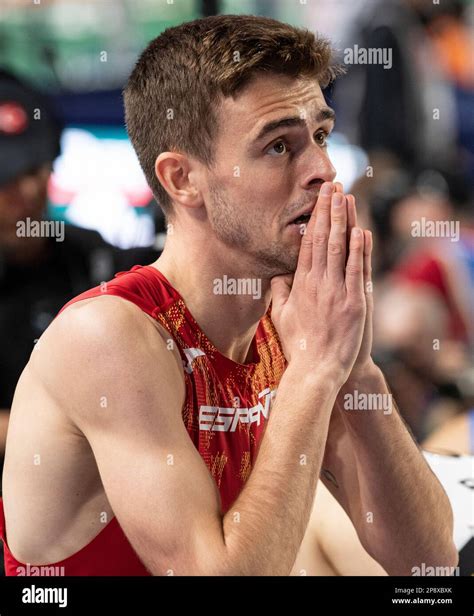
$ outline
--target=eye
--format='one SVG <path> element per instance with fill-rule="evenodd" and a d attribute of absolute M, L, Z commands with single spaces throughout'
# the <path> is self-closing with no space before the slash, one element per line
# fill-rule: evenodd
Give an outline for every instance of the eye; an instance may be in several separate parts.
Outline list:
<path fill-rule="evenodd" d="M 276 156 L 281 156 L 287 154 L 289 151 L 287 145 L 283 140 L 279 140 L 267 150 L 267 153 L 270 153 L 273 149 Z"/>
<path fill-rule="evenodd" d="M 327 147 L 327 140 L 329 136 L 327 132 L 325 131 L 318 131 L 320 132 L 316 133 L 315 138 L 316 143 L 322 147 Z"/>

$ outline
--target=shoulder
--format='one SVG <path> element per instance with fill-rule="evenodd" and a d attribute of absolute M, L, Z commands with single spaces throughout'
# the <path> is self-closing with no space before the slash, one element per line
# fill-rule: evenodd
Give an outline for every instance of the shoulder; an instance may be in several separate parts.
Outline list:
<path fill-rule="evenodd" d="M 105 294 L 73 303 L 67 309 L 60 313 L 43 335 L 45 344 L 52 343 L 61 348 L 70 348 L 73 344 L 77 351 L 85 348 L 98 352 L 105 351 L 106 348 L 118 351 L 128 349 L 139 341 L 149 343 L 147 335 L 150 325 L 143 313 L 137 306 L 122 298 Z"/>
<path fill-rule="evenodd" d="M 118 401 L 132 400 L 139 393 L 144 403 L 152 404 L 158 387 L 162 393 L 169 390 L 169 395 L 181 396 L 184 389 L 183 365 L 166 343 L 165 332 L 161 331 L 143 311 L 129 301 L 113 296 L 102 296 L 81 301 L 70 306 L 56 318 L 40 339 L 30 361 L 30 368 L 58 401 L 62 402 L 64 407 L 83 406 L 78 410 L 82 414 L 87 406 L 87 402 L 110 394 Z"/>

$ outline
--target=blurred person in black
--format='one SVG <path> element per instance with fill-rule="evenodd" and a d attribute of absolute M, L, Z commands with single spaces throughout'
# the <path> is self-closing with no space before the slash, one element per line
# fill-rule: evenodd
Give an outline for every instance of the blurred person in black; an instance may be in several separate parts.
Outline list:
<path fill-rule="evenodd" d="M 53 161 L 60 152 L 61 126 L 46 98 L 6 71 L 0 71 L 0 211 L 0 358 L 0 490 L 9 413 L 17 381 L 38 339 L 64 303 L 77 294 L 110 278 L 118 271 L 127 270 L 135 264 L 147 264 L 159 257 L 159 252 L 151 248 L 120 250 L 106 243 L 97 232 L 68 225 L 64 227 L 63 237 L 39 236 L 22 237 L 18 223 L 30 220 L 30 228 L 44 219 L 47 205 L 47 188 Z"/>
<path fill-rule="evenodd" d="M 395 157 L 401 166 L 409 168 L 415 165 L 456 165 L 468 175 L 472 161 L 472 123 L 469 112 L 472 106 L 472 64 L 469 39 L 464 22 L 465 5 L 459 0 L 445 0 L 441 3 L 424 0 L 384 0 L 383 3 L 366 2 L 366 10 L 360 12 L 344 42 L 344 63 L 348 65 L 348 74 L 335 85 L 334 102 L 338 112 L 338 128 L 352 140 L 360 144 L 372 157 L 376 154 L 387 154 Z M 439 31 L 442 25 L 453 20 L 454 26 L 443 26 L 443 36 Z"/>

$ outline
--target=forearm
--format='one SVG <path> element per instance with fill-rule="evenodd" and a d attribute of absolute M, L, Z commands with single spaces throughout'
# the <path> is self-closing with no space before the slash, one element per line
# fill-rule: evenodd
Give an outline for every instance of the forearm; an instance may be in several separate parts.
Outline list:
<path fill-rule="evenodd" d="M 224 532 L 227 556 L 233 571 L 245 575 L 288 575 L 294 563 L 309 520 L 326 441 L 330 413 L 336 397 L 338 388 L 328 377 L 307 381 L 301 371 L 290 365 L 282 378 L 254 468 L 242 492 L 224 518 Z"/>
<path fill-rule="evenodd" d="M 344 386 L 338 397 L 338 403 L 344 407 L 341 413 L 351 441 L 357 469 L 359 516 L 354 522 L 360 538 L 368 552 L 392 574 L 410 575 L 412 567 L 423 563 L 437 565 L 454 564 L 455 551 L 452 539 L 453 520 L 451 506 L 443 489 L 426 462 L 398 413 L 381 371 L 377 369 L 359 380 L 351 379 L 350 388 Z M 351 400 L 360 402 L 352 407 L 360 407 L 363 399 L 368 409 L 347 409 Z M 369 399 L 376 403 L 375 409 L 370 407 Z M 384 398 L 376 398 L 377 394 L 383 394 Z"/>
<path fill-rule="evenodd" d="M 342 397 L 341 392 L 337 398 L 332 412 L 329 426 L 328 437 L 321 470 L 321 479 L 327 488 L 347 513 L 357 530 L 365 518 L 360 500 L 359 480 L 357 462 L 354 453 L 350 435 L 346 428 L 343 416 Z"/>

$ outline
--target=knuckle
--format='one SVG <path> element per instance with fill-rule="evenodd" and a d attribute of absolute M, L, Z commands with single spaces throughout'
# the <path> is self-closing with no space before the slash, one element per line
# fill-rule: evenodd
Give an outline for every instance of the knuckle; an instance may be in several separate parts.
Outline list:
<path fill-rule="evenodd" d="M 307 288 L 308 292 L 311 297 L 317 297 L 318 295 L 318 285 L 316 281 L 312 280 L 308 282 Z"/>
<path fill-rule="evenodd" d="M 306 234 L 302 236 L 301 244 L 301 248 L 302 247 L 310 248 L 312 245 L 312 239 Z"/>
<path fill-rule="evenodd" d="M 362 268 L 361 266 L 356 264 L 348 263 L 346 267 L 346 273 L 353 276 L 360 275 L 362 272 Z"/>
<path fill-rule="evenodd" d="M 348 304 L 348 311 L 352 316 L 357 317 L 361 316 L 365 314 L 365 303 L 359 299 L 357 298 L 351 298 L 351 299 Z"/>
<path fill-rule="evenodd" d="M 327 233 L 321 232 L 315 232 L 313 235 L 313 244 L 317 246 L 321 246 L 326 245 L 328 240 L 328 236 Z"/>
<path fill-rule="evenodd" d="M 331 240 L 328 244 L 328 251 L 329 253 L 334 255 L 341 254 L 342 252 L 342 244 L 338 242 L 332 241 Z"/>
<path fill-rule="evenodd" d="M 313 272 L 311 272 L 306 276 L 305 283 L 305 287 L 307 292 L 312 295 L 313 294 L 317 294 L 319 285 L 317 277 L 315 276 Z"/>

